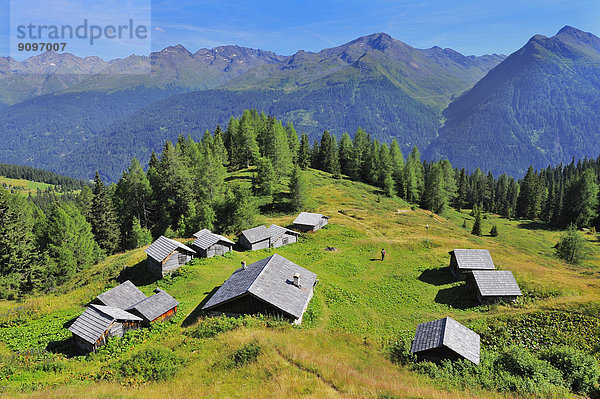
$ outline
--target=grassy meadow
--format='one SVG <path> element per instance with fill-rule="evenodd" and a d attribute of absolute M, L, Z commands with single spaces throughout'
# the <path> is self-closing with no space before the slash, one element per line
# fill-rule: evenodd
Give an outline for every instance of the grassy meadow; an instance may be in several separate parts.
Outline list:
<path fill-rule="evenodd" d="M 36 195 L 39 190 L 44 191 L 56 187 L 48 183 L 35 182 L 22 179 L 14 179 L 0 176 L 0 186 L 8 189 L 12 192 L 17 194 L 28 195 Z"/>
<path fill-rule="evenodd" d="M 235 253 L 215 258 L 194 260 L 172 276 L 156 282 L 145 274 L 144 248 L 112 256 L 52 292 L 18 301 L 0 301 L 0 397 L 65 398 L 316 397 L 356 397 L 379 398 L 408 397 L 447 398 L 478 397 L 515 397 L 515 393 L 494 391 L 483 386 L 434 378 L 391 362 L 385 348 L 390 341 L 411 339 L 417 324 L 449 315 L 482 335 L 482 357 L 513 343 L 535 350 L 550 345 L 573 345 L 600 359 L 600 247 L 594 234 L 586 234 L 589 251 L 587 259 L 577 266 L 568 265 L 554 257 L 554 248 L 561 232 L 535 222 L 505 220 L 489 214 L 482 222 L 486 234 L 497 224 L 499 237 L 470 235 L 473 219 L 467 210 L 436 216 L 400 200 L 383 197 L 371 186 L 342 179 L 332 179 L 327 173 L 311 171 L 309 177 L 315 211 L 331 216 L 327 228 L 302 236 L 297 243 L 275 250 Z M 294 327 L 276 320 L 253 317 L 232 320 L 206 319 L 198 310 L 206 298 L 245 260 L 249 264 L 275 252 L 318 274 L 319 281 L 301 327 Z M 181 303 L 177 315 L 171 322 L 127 334 L 88 356 L 67 356 L 70 334 L 65 328 L 96 295 L 129 278 L 148 295 L 158 286 L 166 290 Z M 498 269 L 512 270 L 525 295 L 515 304 L 477 305 L 464 289 L 464 284 L 450 279 L 448 251 L 457 248 L 489 248 Z M 131 359 L 147 350 L 169 352 L 169 364 L 182 364 L 175 372 L 165 365 L 164 374 L 151 376 L 143 371 L 128 375 Z M 259 221 L 287 226 L 293 222 L 295 215 L 272 211 Z M 386 248 L 385 262 L 380 260 L 380 249 Z M 239 173 L 236 180 L 249 178 L 249 173 Z M 556 398 L 569 394 L 564 391 L 557 391 Z"/>

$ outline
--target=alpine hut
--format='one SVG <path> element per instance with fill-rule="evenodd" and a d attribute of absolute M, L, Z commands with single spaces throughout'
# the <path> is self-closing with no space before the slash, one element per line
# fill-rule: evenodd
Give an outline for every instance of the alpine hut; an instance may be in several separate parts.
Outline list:
<path fill-rule="evenodd" d="M 488 250 L 482 249 L 455 249 L 449 252 L 451 258 L 449 267 L 451 272 L 457 280 L 465 280 L 465 272 L 469 272 L 475 270 L 496 270 L 490 254 Z"/>
<path fill-rule="evenodd" d="M 277 254 L 275 254 L 250 265 L 236 270 L 211 297 L 201 309 L 205 311 L 224 314 L 262 314 L 273 315 L 285 318 L 296 324 L 300 324 L 304 313 L 312 297 L 317 280 L 315 274 Z"/>
<path fill-rule="evenodd" d="M 443 359 L 449 359 L 454 360 L 460 358 L 464 358 L 478 365 L 480 361 L 480 337 L 478 334 L 449 317 L 420 324 L 417 327 L 411 350 L 420 360 L 439 361 Z"/>
<path fill-rule="evenodd" d="M 239 237 L 239 244 L 244 248 L 248 250 L 256 250 L 261 249 L 270 248 L 271 242 L 271 236 L 268 229 L 264 226 L 258 226 L 251 229 L 246 230 L 241 233 Z"/>
<path fill-rule="evenodd" d="M 512 272 L 507 270 L 475 270 L 466 274 L 467 286 L 467 290 L 474 293 L 480 303 L 491 303 L 499 301 L 503 301 L 508 302 L 513 301 L 523 295 L 516 281 Z"/>
<path fill-rule="evenodd" d="M 197 256 L 206 258 L 224 254 L 232 250 L 234 243 L 230 240 L 220 235 L 212 233 L 207 229 L 203 229 L 194 234 L 195 240 L 191 246 L 196 252 Z"/>
<path fill-rule="evenodd" d="M 161 278 L 177 269 L 192 259 L 195 254 L 194 250 L 176 241 L 163 236 L 160 236 L 157 240 L 150 245 L 145 251 L 148 256 L 148 270 L 159 278 Z"/>
<path fill-rule="evenodd" d="M 145 325 L 148 325 L 153 322 L 170 320 L 176 313 L 179 302 L 172 297 L 165 291 L 159 288 L 157 288 L 154 295 L 146 298 L 133 306 L 129 311 L 141 317 Z"/>
<path fill-rule="evenodd" d="M 73 323 L 68 329 L 72 332 L 75 343 L 80 349 L 88 352 L 96 350 L 100 346 L 104 345 L 109 338 L 117 336 L 119 337 L 129 330 L 139 328 L 142 318 L 123 310 L 114 307 L 92 304 L 90 304 L 87 308 Z"/>
<path fill-rule="evenodd" d="M 295 228 L 300 231 L 305 232 L 316 231 L 327 225 L 329 217 L 321 214 L 311 213 L 305 212 L 301 212 L 298 216 L 293 223 Z"/>
<path fill-rule="evenodd" d="M 270 243 L 272 248 L 275 248 L 293 243 L 295 243 L 300 233 L 296 232 L 280 226 L 273 224 L 268 227 L 268 230 L 271 238 Z"/>

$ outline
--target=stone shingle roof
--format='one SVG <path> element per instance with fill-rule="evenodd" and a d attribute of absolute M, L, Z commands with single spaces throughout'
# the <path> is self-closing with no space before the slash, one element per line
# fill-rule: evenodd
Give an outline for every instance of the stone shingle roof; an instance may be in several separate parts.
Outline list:
<path fill-rule="evenodd" d="M 300 318 L 310 298 L 316 279 L 316 274 L 309 271 L 277 254 L 275 254 L 250 265 L 245 269 L 241 268 L 235 271 L 229 279 L 225 281 L 204 306 L 202 310 L 210 310 L 222 304 L 247 294 L 254 296 L 295 318 Z M 300 274 L 300 287 L 293 285 L 293 277 L 296 273 Z"/>
<path fill-rule="evenodd" d="M 487 271 L 480 271 L 476 270 L 472 272 L 475 283 L 482 297 L 497 296 L 521 296 L 522 293 L 511 271 L 501 271 L 497 270 Z"/>
<path fill-rule="evenodd" d="M 205 250 L 211 246 L 219 242 L 222 242 L 227 244 L 234 245 L 232 241 L 220 235 L 211 232 L 207 229 L 202 229 L 204 230 L 199 231 L 193 235 L 196 239 L 192 245 Z"/>
<path fill-rule="evenodd" d="M 118 321 L 141 321 L 141 318 L 130 313 L 113 307 L 98 305 L 89 305 L 87 309 L 77 318 L 69 328 L 71 332 L 92 345 L 96 343 L 99 338 L 104 334 L 113 322 Z"/>
<path fill-rule="evenodd" d="M 97 296 L 98 301 L 104 305 L 122 309 L 127 309 L 139 302 L 146 299 L 146 295 L 141 292 L 131 281 L 128 280 L 123 283 Z"/>
<path fill-rule="evenodd" d="M 261 225 L 244 231 L 240 234 L 245 236 L 250 243 L 254 243 L 262 241 L 271 238 L 268 229 L 264 226 Z"/>
<path fill-rule="evenodd" d="M 131 308 L 131 310 L 135 310 L 148 321 L 152 321 L 179 305 L 179 302 L 172 297 L 164 290 L 159 290 L 157 293 L 143 300 Z"/>
<path fill-rule="evenodd" d="M 293 223 L 295 224 L 312 226 L 316 226 L 320 223 L 323 218 L 329 219 L 329 217 L 321 214 L 311 213 L 305 212 L 301 212 L 298 216 L 294 221 Z"/>
<path fill-rule="evenodd" d="M 449 317 L 420 324 L 417 327 L 414 340 L 411 349 L 411 353 L 417 353 L 433 349 L 446 347 L 460 356 L 476 364 L 479 364 L 480 358 L 480 338 L 478 334 Z"/>
<path fill-rule="evenodd" d="M 152 243 L 145 251 L 148 256 L 156 261 L 161 262 L 167 258 L 171 253 L 177 249 L 181 249 L 190 253 L 195 254 L 194 250 L 176 241 L 163 236 L 160 236 L 157 240 Z"/>
<path fill-rule="evenodd" d="M 484 249 L 456 249 L 452 251 L 456 258 L 459 271 L 460 270 L 494 270 L 495 267 L 490 254 L 488 250 Z"/>

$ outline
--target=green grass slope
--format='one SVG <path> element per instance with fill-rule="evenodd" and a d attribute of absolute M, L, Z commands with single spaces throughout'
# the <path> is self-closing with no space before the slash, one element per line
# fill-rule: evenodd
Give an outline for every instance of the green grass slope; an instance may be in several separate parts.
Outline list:
<path fill-rule="evenodd" d="M 110 257 L 53 292 L 21 301 L 0 301 L 0 383 L 3 397 L 63 398 L 204 397 L 420 397 L 441 398 L 509 396 L 472 384 L 455 384 L 443 379 L 431 379 L 390 362 L 383 348 L 390 339 L 411 337 L 418 323 L 449 315 L 482 334 L 483 357 L 513 342 L 533 349 L 548 344 L 571 344 L 599 357 L 600 335 L 599 307 L 600 249 L 591 241 L 588 259 L 579 266 L 568 266 L 554 257 L 553 247 L 561 233 L 530 222 L 510 221 L 491 216 L 483 220 L 483 231 L 489 231 L 492 224 L 498 224 L 499 237 L 475 237 L 461 227 L 465 218 L 470 228 L 474 220 L 466 213 L 451 212 L 440 218 L 397 199 L 380 198 L 375 188 L 313 171 L 308 176 L 317 211 L 331 216 L 329 227 L 302 237 L 298 243 L 273 250 L 229 254 L 222 257 L 193 261 L 170 278 L 155 282 L 144 275 L 144 248 Z M 204 318 L 198 310 L 202 303 L 244 260 L 251 263 L 275 252 L 316 273 L 320 279 L 301 328 L 258 317 L 229 320 Z M 174 321 L 114 339 L 93 355 L 69 358 L 62 353 L 70 342 L 66 326 L 83 311 L 85 304 L 97 295 L 128 277 L 149 295 L 156 286 L 164 288 L 181 303 Z M 513 271 L 526 296 L 514 305 L 477 306 L 465 293 L 463 285 L 449 279 L 447 252 L 454 248 L 489 248 L 498 268 Z M 136 358 L 147 359 L 153 353 L 156 366 L 151 371 L 133 367 Z M 289 225 L 295 215 L 272 214 L 261 221 Z M 382 246 L 388 251 L 385 261 L 378 260 Z M 249 173 L 241 173 L 236 180 L 248 178 Z M 324 251 L 329 245 L 338 251 Z"/>

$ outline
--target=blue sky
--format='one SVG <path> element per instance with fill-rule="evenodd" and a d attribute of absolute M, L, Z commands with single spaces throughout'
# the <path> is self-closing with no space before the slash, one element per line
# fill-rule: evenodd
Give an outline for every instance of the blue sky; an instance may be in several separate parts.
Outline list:
<path fill-rule="evenodd" d="M 315 51 L 345 43 L 357 37 L 377 32 L 385 32 L 415 47 L 426 48 L 436 45 L 452 48 L 464 54 L 511 53 L 520 47 L 534 34 L 553 35 L 565 24 L 600 35 L 600 2 L 587 0 L 475 1 L 446 1 L 442 0 L 408 1 L 325 1 L 262 1 L 199 1 L 181 0 L 177 1 L 99 0 L 104 4 L 117 5 L 93 8 L 86 5 L 97 3 L 71 0 L 12 0 L 13 7 L 19 6 L 19 17 L 46 23 L 66 17 L 64 10 L 76 4 L 86 4 L 83 16 L 109 22 L 115 13 L 125 15 L 119 8 L 146 7 L 151 4 L 152 16 L 152 35 L 150 44 L 153 51 L 175 44 L 182 44 L 192 52 L 204 47 L 232 44 L 273 51 L 286 56 L 300 50 Z M 98 55 L 106 59 L 125 56 L 131 53 L 145 53 L 144 46 L 132 46 L 130 42 L 117 45 L 71 47 L 71 51 L 81 56 Z M 8 0 L 0 0 L 0 55 L 10 55 L 10 9 Z M 42 5 L 46 5 L 43 13 L 38 12 Z"/>

